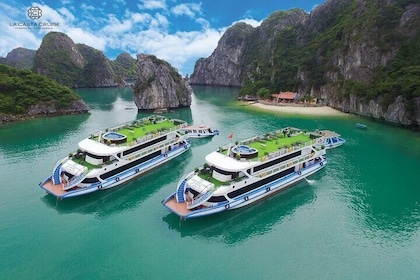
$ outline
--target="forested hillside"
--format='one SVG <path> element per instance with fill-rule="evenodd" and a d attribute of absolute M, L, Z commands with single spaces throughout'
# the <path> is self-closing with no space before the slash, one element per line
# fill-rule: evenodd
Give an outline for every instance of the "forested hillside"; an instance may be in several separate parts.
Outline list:
<path fill-rule="evenodd" d="M 52 80 L 42 75 L 36 74 L 29 70 L 20 70 L 4 65 L 0 65 L 0 114 L 13 115 L 21 114 L 19 115 L 31 114 L 35 107 L 42 108 L 51 108 L 48 110 L 39 113 L 49 114 L 58 113 L 65 111 L 86 112 L 88 108 L 76 93 L 67 87 L 63 86 Z"/>

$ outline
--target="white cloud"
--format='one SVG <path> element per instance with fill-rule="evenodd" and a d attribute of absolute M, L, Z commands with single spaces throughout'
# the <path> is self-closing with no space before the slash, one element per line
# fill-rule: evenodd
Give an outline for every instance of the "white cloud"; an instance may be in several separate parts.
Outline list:
<path fill-rule="evenodd" d="M 151 20 L 150 24 L 150 28 L 153 29 L 165 29 L 168 27 L 169 23 L 168 19 L 164 16 L 158 13 L 157 13 L 153 19 Z"/>
<path fill-rule="evenodd" d="M 59 9 L 58 10 L 59 14 L 61 15 L 66 22 L 73 22 L 75 20 L 75 16 L 66 8 L 61 8 Z"/>
<path fill-rule="evenodd" d="M 166 9 L 166 0 L 141 0 L 140 2 L 143 4 L 137 4 L 137 7 L 141 10 L 145 9 L 149 10 L 162 9 Z"/>
<path fill-rule="evenodd" d="M 91 32 L 78 28 L 69 28 L 63 33 L 65 33 L 76 43 L 81 43 L 87 45 L 96 49 L 104 51 L 106 49 L 107 45 L 107 39 L 102 36 L 98 36 L 94 34 Z"/>
<path fill-rule="evenodd" d="M 82 3 L 80 7 L 83 11 L 94 11 L 95 9 L 95 7 L 91 5 L 87 5 L 84 3 Z"/>
<path fill-rule="evenodd" d="M 120 48 L 135 54 L 140 53 L 153 54 L 159 58 L 167 61 L 179 70 L 182 74 L 191 73 L 194 61 L 202 57 L 206 57 L 210 55 L 216 47 L 219 40 L 223 33 L 224 32 L 211 29 L 209 29 L 202 32 L 195 31 L 189 32 L 178 32 L 174 34 L 170 34 L 158 31 L 159 30 L 147 30 L 133 34 L 127 34 L 120 38 Z"/>
<path fill-rule="evenodd" d="M 189 3 L 185 4 L 182 4 L 175 6 L 171 8 L 171 12 L 176 16 L 180 16 L 184 15 L 190 17 L 190 18 L 194 18 L 196 14 L 202 14 L 201 8 L 201 4 L 193 3 Z"/>
<path fill-rule="evenodd" d="M 231 26 L 232 26 L 237 23 L 239 22 L 243 22 L 248 24 L 254 27 L 257 27 L 261 25 L 262 21 L 258 21 L 254 19 L 250 18 L 245 18 L 247 19 L 242 19 L 238 21 L 233 22 Z"/>
<path fill-rule="evenodd" d="M 133 23 L 146 23 L 151 21 L 152 20 L 152 16 L 150 14 L 144 13 L 132 13 L 131 15 L 130 13 L 131 20 L 132 18 Z"/>
<path fill-rule="evenodd" d="M 101 30 L 105 33 L 123 33 L 128 31 L 131 30 L 132 26 L 132 21 L 130 20 L 119 21 L 115 16 L 116 15 L 109 15 L 109 20 L 105 27 Z"/>

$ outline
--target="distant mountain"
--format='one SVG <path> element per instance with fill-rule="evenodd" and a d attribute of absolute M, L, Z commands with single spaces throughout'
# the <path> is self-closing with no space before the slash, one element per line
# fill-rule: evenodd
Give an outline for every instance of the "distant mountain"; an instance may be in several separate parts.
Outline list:
<path fill-rule="evenodd" d="M 298 93 L 299 98 L 316 97 L 325 104 L 346 112 L 369 116 L 394 123 L 420 127 L 420 45 L 420 3 L 416 0 L 329 0 L 316 8 L 309 14 L 299 9 L 274 12 L 256 28 L 240 23 L 228 29 L 222 37 L 217 47 L 210 57 L 198 60 L 190 79 L 191 84 L 241 86 L 242 94 L 272 93 L 282 91 L 293 91 Z"/>
<path fill-rule="evenodd" d="M 29 70 L 21 70 L 5 65 L 0 65 L 0 123 L 20 119 L 24 119 L 37 116 L 54 115 L 78 113 L 83 113 L 89 110 L 88 106 L 83 101 L 80 97 L 67 87 L 60 85 L 56 82 L 42 75 L 36 74 Z"/>
<path fill-rule="evenodd" d="M 7 55 L 2 62 L 1 60 L 0 63 L 9 65 L 18 69 L 32 69 L 36 52 L 36 50 L 32 50 L 24 48 L 19 47 L 19 48 L 14 49 L 10 52 Z"/>
<path fill-rule="evenodd" d="M 122 81 L 115 75 L 110 62 L 102 52 L 82 44 L 77 45 L 66 34 L 57 32 L 50 32 L 44 37 L 40 47 L 37 51 L 34 60 L 34 65 L 33 69 L 35 73 L 41 74 L 59 82 L 60 84 L 72 87 L 101 87 L 118 86 Z"/>
<path fill-rule="evenodd" d="M 113 61 L 111 62 L 113 66 L 114 70 L 117 75 L 123 79 L 135 79 L 136 75 L 136 59 L 132 58 L 130 54 L 126 52 L 124 52 L 117 56 L 117 58 Z"/>

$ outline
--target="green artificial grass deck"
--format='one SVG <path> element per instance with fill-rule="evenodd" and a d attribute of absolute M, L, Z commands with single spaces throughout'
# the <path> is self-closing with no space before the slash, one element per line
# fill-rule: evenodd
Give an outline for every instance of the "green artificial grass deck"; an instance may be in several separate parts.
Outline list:
<path fill-rule="evenodd" d="M 140 139 L 148 134 L 154 134 L 160 131 L 164 131 L 176 127 L 177 124 L 172 120 L 166 120 L 156 123 L 152 123 L 148 121 L 134 121 L 133 123 L 125 125 L 124 127 L 114 131 L 127 136 L 127 141 L 121 145 L 128 145 L 125 143 L 130 143 L 135 140 Z M 94 136 L 93 140 L 97 141 L 99 136 Z M 105 133 L 107 132 L 102 132 Z"/>
<path fill-rule="evenodd" d="M 143 137 L 148 134 L 153 134 L 163 130 L 168 130 L 171 128 L 175 127 L 175 125 L 173 121 L 169 120 L 165 120 L 165 121 L 159 123 L 153 124 L 154 123 L 148 124 L 144 124 L 121 129 L 117 131 L 117 132 L 126 136 L 127 138 L 127 142 L 131 142 L 135 139 L 139 139 Z"/>
<path fill-rule="evenodd" d="M 262 157 L 267 153 L 271 153 L 275 151 L 283 148 L 287 148 L 297 143 L 303 143 L 311 140 L 309 135 L 301 134 L 297 134 L 299 135 L 288 137 L 284 137 L 283 135 L 279 135 L 275 137 L 270 137 L 267 139 L 263 139 L 252 142 L 247 144 L 249 146 L 258 149 L 258 157 Z"/>

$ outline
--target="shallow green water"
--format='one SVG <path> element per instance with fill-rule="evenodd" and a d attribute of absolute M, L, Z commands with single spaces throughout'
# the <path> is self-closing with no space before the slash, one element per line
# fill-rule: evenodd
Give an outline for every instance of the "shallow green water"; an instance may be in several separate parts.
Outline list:
<path fill-rule="evenodd" d="M 108 89 L 78 90 L 91 109 L 90 114 L 39 119 L 0 126 L 0 279 L 183 279 L 366 279 L 418 279 L 420 270 L 420 137 L 418 133 L 349 115 L 341 117 L 306 117 L 257 112 L 235 103 L 236 90 L 227 88 L 195 87 L 192 106 L 167 114 L 195 124 L 207 124 L 221 130 L 221 134 L 211 139 L 194 139 L 191 150 L 180 157 L 138 179 L 117 188 L 74 199 L 59 201 L 43 192 L 37 185 L 50 173 L 55 161 L 77 148 L 77 143 L 92 132 L 147 115 L 146 113 L 137 114 L 130 89 Z M 161 200 L 174 191 L 180 177 L 202 163 L 207 153 L 228 142 L 228 135 L 233 133 L 233 141 L 285 127 L 292 126 L 310 129 L 329 129 L 338 131 L 348 141 L 344 146 L 327 152 L 329 163 L 324 170 L 286 191 L 249 207 L 199 219 L 182 222 L 161 205 Z M 366 131 L 354 127 L 358 121 L 369 125 Z"/>

